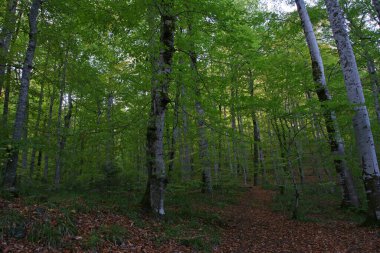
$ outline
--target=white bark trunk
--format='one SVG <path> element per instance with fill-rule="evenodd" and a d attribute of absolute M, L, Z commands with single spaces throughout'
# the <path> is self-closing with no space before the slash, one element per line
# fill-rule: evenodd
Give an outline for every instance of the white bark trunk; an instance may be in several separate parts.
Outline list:
<path fill-rule="evenodd" d="M 367 109 L 365 105 L 365 101 L 356 61 L 346 27 L 346 23 L 340 6 L 337 0 L 325 0 L 326 5 L 329 16 L 329 19 L 337 46 L 347 92 L 348 98 L 353 107 L 355 114 L 353 120 L 353 124 L 357 144 L 360 157 L 364 183 L 367 195 L 369 210 L 368 214 L 370 219 L 380 220 L 380 174 L 370 122 Z"/>
<path fill-rule="evenodd" d="M 317 87 L 316 91 L 318 98 L 321 103 L 330 145 L 331 151 L 335 158 L 334 159 L 335 168 L 340 177 L 340 182 L 343 194 L 342 205 L 345 206 L 352 206 L 359 207 L 359 202 L 358 196 L 354 186 L 352 176 L 345 160 L 345 152 L 343 140 L 342 140 L 334 111 L 332 111 L 325 106 L 323 102 L 332 100 L 328 90 L 325 77 L 323 63 L 318 45 L 310 19 L 303 0 L 296 0 L 297 8 L 305 35 L 311 57 L 313 78 Z"/>
<path fill-rule="evenodd" d="M 144 207 L 161 216 L 165 214 L 164 205 L 164 194 L 167 181 L 164 158 L 164 149 L 163 138 L 166 108 L 169 102 L 168 91 L 170 80 L 170 75 L 172 71 L 172 60 L 174 52 L 174 43 L 175 19 L 172 13 L 173 1 L 160 1 L 155 3 L 159 7 L 161 16 L 160 31 L 160 39 L 161 49 L 158 58 L 152 57 L 153 73 L 152 84 L 151 101 L 152 101 L 149 121 L 147 131 L 147 157 L 148 179 L 146 191 L 142 203 Z"/>

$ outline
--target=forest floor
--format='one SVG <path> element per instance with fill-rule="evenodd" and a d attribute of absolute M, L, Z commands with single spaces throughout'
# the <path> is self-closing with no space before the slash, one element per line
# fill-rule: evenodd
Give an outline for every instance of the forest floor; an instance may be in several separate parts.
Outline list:
<path fill-rule="evenodd" d="M 276 192 L 255 187 L 249 187 L 235 194 L 230 194 L 227 201 L 222 201 L 223 196 L 204 197 L 197 193 L 186 193 L 194 195 L 189 199 L 197 205 L 192 205 L 182 196 L 170 199 L 167 208 L 167 218 L 160 220 L 129 211 L 134 208 L 129 204 L 124 206 L 103 197 L 96 201 L 89 201 L 80 196 L 63 201 L 31 201 L 20 198 L 11 200 L 0 199 L 0 252 L 8 253 L 13 252 L 176 252 L 325 252 L 380 252 L 380 229 L 374 228 L 360 227 L 357 223 L 339 220 L 329 219 L 316 222 L 291 220 L 288 216 L 280 212 L 274 212 L 272 204 Z"/>

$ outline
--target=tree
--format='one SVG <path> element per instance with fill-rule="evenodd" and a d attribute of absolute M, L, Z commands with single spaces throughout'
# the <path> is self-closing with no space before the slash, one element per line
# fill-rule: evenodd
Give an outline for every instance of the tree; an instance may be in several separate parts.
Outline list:
<path fill-rule="evenodd" d="M 335 169 L 340 177 L 340 182 L 342 189 L 343 197 L 342 202 L 342 206 L 351 206 L 358 207 L 360 203 L 358 197 L 353 181 L 352 176 L 345 159 L 345 148 L 340 133 L 336 118 L 336 113 L 327 107 L 325 103 L 331 101 L 331 96 L 328 90 L 322 58 L 320 52 L 310 19 L 304 2 L 303 0 L 296 0 L 297 9 L 299 14 L 311 57 L 313 79 L 316 85 L 316 92 L 319 100 L 324 111 L 323 113 L 331 151 L 334 158 Z"/>
<path fill-rule="evenodd" d="M 164 204 L 164 193 L 167 182 L 164 158 L 164 150 L 163 139 L 166 107 L 169 102 L 168 89 L 170 81 L 170 74 L 172 70 L 172 61 L 174 50 L 174 42 L 175 20 L 173 13 L 173 1 L 165 1 L 161 0 L 152 2 L 157 5 L 160 16 L 160 51 L 158 56 L 153 59 L 153 71 L 151 95 L 151 107 L 147 131 L 147 158 L 148 180 L 146 190 L 142 203 L 144 207 L 159 215 L 165 215 Z"/>
<path fill-rule="evenodd" d="M 4 23 L 1 30 L 0 35 L 0 95 L 1 95 L 4 82 L 5 78 L 5 70 L 7 69 L 8 59 L 8 55 L 11 42 L 14 32 L 16 21 L 16 10 L 18 2 L 18 0 L 8 0 L 7 2 L 5 15 L 4 19 Z"/>
<path fill-rule="evenodd" d="M 380 173 L 376 154 L 374 141 L 372 133 L 367 109 L 365 104 L 365 100 L 357 66 L 356 61 L 347 30 L 342 10 L 337 0 L 325 0 L 330 22 L 340 59 L 341 66 L 347 91 L 348 99 L 352 105 L 354 113 L 353 121 L 353 125 L 361 163 L 364 185 L 366 190 L 368 205 L 368 218 L 380 221 Z"/>
<path fill-rule="evenodd" d="M 41 0 L 33 0 L 30 8 L 29 17 L 29 41 L 24 60 L 22 71 L 21 85 L 20 90 L 17 107 L 16 116 L 14 124 L 13 135 L 12 140 L 13 138 L 14 145 L 12 148 L 11 153 L 7 161 L 3 185 L 5 189 L 10 189 L 16 186 L 16 180 L 18 160 L 19 150 L 18 146 L 21 139 L 24 128 L 25 121 L 26 117 L 26 110 L 31 71 L 32 71 L 35 52 L 37 44 L 37 20 L 39 12 L 40 7 L 42 2 Z"/>

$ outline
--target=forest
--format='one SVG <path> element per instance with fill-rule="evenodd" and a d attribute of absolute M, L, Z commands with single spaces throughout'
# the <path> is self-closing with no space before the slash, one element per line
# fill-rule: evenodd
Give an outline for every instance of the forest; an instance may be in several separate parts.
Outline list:
<path fill-rule="evenodd" d="M 380 89 L 378 68 L 380 64 L 380 0 L 33 0 L 2 0 L 0 7 L 0 252 L 353 252 L 380 252 L 380 173 L 378 161 L 380 153 Z"/>

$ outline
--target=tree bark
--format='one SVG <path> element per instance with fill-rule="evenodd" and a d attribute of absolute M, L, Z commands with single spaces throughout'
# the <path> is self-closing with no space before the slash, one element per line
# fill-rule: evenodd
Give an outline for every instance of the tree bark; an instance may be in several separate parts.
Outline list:
<path fill-rule="evenodd" d="M 9 58 L 8 60 L 8 55 L 10 46 L 15 28 L 16 20 L 16 10 L 18 2 L 18 0 L 8 0 L 6 6 L 6 12 L 5 14 L 4 21 L 0 34 L 0 95 L 1 95 L 4 82 L 5 78 L 5 69 L 6 71 Z"/>
<path fill-rule="evenodd" d="M 181 158 L 182 166 L 182 178 L 186 181 L 188 181 L 191 177 L 192 166 L 191 153 L 191 147 L 189 143 L 189 137 L 188 120 L 187 109 L 184 100 L 186 96 L 187 93 L 186 88 L 184 84 L 182 84 L 181 87 L 181 94 L 182 102 L 181 106 L 182 110 L 182 151 L 182 160 Z"/>
<path fill-rule="evenodd" d="M 254 142 L 253 155 L 254 161 L 253 159 L 254 167 L 254 173 L 253 182 L 256 187 L 258 184 L 258 174 L 260 165 L 259 161 L 260 157 L 260 144 L 261 142 L 260 131 L 257 119 L 256 113 L 253 109 L 251 115 L 254 131 Z M 251 98 L 255 97 L 254 96 L 254 83 L 252 74 L 251 69 L 248 74 L 249 74 L 249 89 Z"/>
<path fill-rule="evenodd" d="M 196 87 L 195 92 L 196 96 L 195 107 L 197 115 L 197 124 L 199 153 L 200 162 L 202 169 L 202 193 L 212 193 L 211 164 L 209 153 L 209 145 L 207 137 L 207 131 L 205 117 L 205 113 L 201 102 L 199 98 L 201 97 L 201 91 L 199 85 L 199 80 L 195 77 L 198 76 L 197 61 L 197 57 L 195 52 L 191 51 L 190 53 L 191 67 L 194 77 Z"/>
<path fill-rule="evenodd" d="M 26 106 L 28 95 L 31 71 L 32 71 L 35 51 L 37 44 L 37 20 L 42 0 L 33 0 L 30 10 L 29 15 L 29 41 L 23 65 L 22 73 L 21 84 L 17 107 L 13 135 L 13 140 L 15 145 L 12 150 L 10 157 L 7 162 L 5 170 L 4 182 L 3 183 L 5 189 L 15 187 L 16 183 L 17 167 L 18 162 L 19 148 L 18 146 L 22 136 L 26 115 Z"/>
<path fill-rule="evenodd" d="M 177 142 L 179 130 L 178 123 L 179 125 L 179 101 L 181 84 L 177 81 L 176 93 L 174 103 L 174 115 L 172 132 L 170 136 L 171 137 L 170 142 L 169 161 L 168 169 L 169 173 L 171 173 L 173 169 Z"/>
<path fill-rule="evenodd" d="M 116 172 L 114 166 L 114 130 L 112 124 L 112 110 L 114 98 L 114 97 L 111 91 L 108 95 L 107 100 L 107 118 L 108 130 L 109 136 L 107 137 L 106 146 L 106 152 L 105 157 L 106 155 L 105 173 L 107 178 L 110 179 L 111 176 Z M 107 182 L 110 183 L 112 182 Z"/>
<path fill-rule="evenodd" d="M 52 116 L 55 97 L 54 96 L 55 90 L 54 87 L 50 95 L 49 110 L 47 122 L 46 141 L 46 143 L 49 147 L 50 145 L 51 134 Z M 43 177 L 45 181 L 47 180 L 49 167 L 49 152 L 45 152 L 44 159 L 44 166 Z"/>
<path fill-rule="evenodd" d="M 35 137 L 39 135 L 40 122 L 41 118 L 42 110 L 43 97 L 44 93 L 44 85 L 42 84 L 41 83 L 40 92 L 38 106 L 37 117 L 34 129 L 35 135 Z M 34 172 L 35 164 L 35 160 L 37 149 L 34 144 L 32 149 L 30 165 L 30 176 L 32 176 Z"/>
<path fill-rule="evenodd" d="M 367 70 L 370 77 L 372 92 L 375 106 L 375 110 L 378 124 L 380 124 L 380 103 L 379 96 L 380 90 L 378 78 L 377 73 L 375 66 L 374 61 L 371 57 L 367 56 Z"/>
<path fill-rule="evenodd" d="M 342 10 L 337 0 L 325 0 L 330 22 L 337 47 L 347 92 L 348 98 L 353 107 L 355 114 L 353 120 L 353 127 L 355 131 L 356 142 L 359 151 L 364 183 L 366 191 L 368 204 L 368 218 L 380 221 L 380 174 L 371 127 L 360 78 L 355 58 L 347 30 Z"/>
<path fill-rule="evenodd" d="M 28 152 L 29 148 L 28 141 L 28 132 L 29 114 L 29 107 L 30 107 L 29 103 L 29 99 L 27 99 L 26 112 L 26 117 L 24 125 L 23 134 L 23 138 L 22 136 L 23 141 L 22 156 L 22 169 L 26 170 L 27 169 L 28 159 Z"/>
<path fill-rule="evenodd" d="M 239 161 L 237 151 L 236 131 L 236 116 L 234 102 L 235 104 L 235 93 L 234 88 L 231 88 L 231 98 L 232 100 L 230 108 L 231 119 L 232 139 L 232 145 L 233 169 L 234 174 L 237 175 L 238 173 Z"/>
<path fill-rule="evenodd" d="M 57 126 L 57 147 L 56 162 L 55 175 L 54 182 L 56 187 L 59 187 L 60 182 L 61 178 L 62 156 L 62 154 L 64 147 L 64 143 L 63 141 L 64 137 L 64 133 L 62 133 L 62 110 L 64 97 L 66 82 L 67 60 L 68 62 L 68 50 L 66 50 L 65 58 L 64 61 L 63 66 L 62 75 L 60 78 L 60 94 L 58 111 Z"/>
<path fill-rule="evenodd" d="M 340 182 L 342 190 L 342 206 L 351 206 L 358 207 L 360 203 L 353 181 L 352 176 L 345 159 L 345 150 L 343 140 L 342 140 L 334 111 L 330 110 L 325 104 L 325 102 L 331 101 L 331 97 L 329 93 L 324 72 L 323 62 L 321 56 L 317 42 L 310 19 L 303 0 L 296 0 L 297 8 L 305 35 L 308 46 L 312 64 L 312 72 L 314 81 L 316 85 L 316 91 L 318 98 L 321 103 L 322 108 L 331 151 L 334 157 L 334 162 L 335 168 L 340 178 Z"/>
<path fill-rule="evenodd" d="M 142 203 L 143 207 L 154 212 L 156 214 L 161 216 L 165 214 L 164 205 L 164 194 L 167 182 L 164 158 L 163 133 L 164 133 L 165 113 L 169 102 L 168 91 L 170 80 L 170 75 L 172 71 L 172 60 L 174 52 L 174 44 L 175 18 L 172 13 L 173 1 L 161 1 L 154 1 L 160 10 L 160 44 L 161 44 L 159 57 L 152 57 L 153 72 L 151 96 L 151 108 L 147 130 L 147 156 L 148 180 L 145 194 Z"/>

